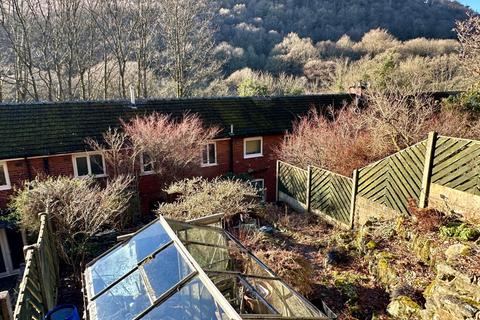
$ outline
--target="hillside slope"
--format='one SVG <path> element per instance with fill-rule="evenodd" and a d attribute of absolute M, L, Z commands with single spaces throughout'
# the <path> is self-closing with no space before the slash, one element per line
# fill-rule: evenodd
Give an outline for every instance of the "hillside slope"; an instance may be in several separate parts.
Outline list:
<path fill-rule="evenodd" d="M 217 40 L 227 42 L 236 47 L 251 48 L 258 54 L 268 54 L 274 45 L 282 40 L 285 35 L 291 32 L 297 33 L 302 37 L 309 37 L 315 42 L 323 40 L 336 40 L 346 33 L 354 40 L 357 40 L 369 30 L 380 27 L 387 29 L 397 38 L 403 40 L 420 37 L 433 38 L 454 38 L 456 34 L 452 30 L 456 20 L 464 20 L 469 9 L 456 1 L 444 0 L 404 0 L 400 1 L 390 0 L 219 0 L 220 9 L 217 23 L 219 30 L 217 34 Z"/>

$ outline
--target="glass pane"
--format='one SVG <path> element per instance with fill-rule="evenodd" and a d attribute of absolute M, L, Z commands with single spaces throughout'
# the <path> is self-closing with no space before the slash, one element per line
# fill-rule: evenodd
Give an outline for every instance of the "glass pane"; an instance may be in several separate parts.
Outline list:
<path fill-rule="evenodd" d="M 95 300 L 95 310 L 90 310 L 91 314 L 91 319 L 128 320 L 132 319 L 141 312 L 151 305 L 151 303 L 145 288 L 145 285 L 139 271 L 136 271 Z M 96 311 L 96 315 L 91 313 Z"/>
<path fill-rule="evenodd" d="M 153 260 L 146 263 L 143 267 L 155 294 L 156 300 L 164 293 L 191 273 L 194 271 L 180 254 L 175 246 L 172 245 L 158 254 Z"/>
<path fill-rule="evenodd" d="M 87 160 L 87 158 L 85 157 L 77 157 L 75 158 L 77 171 L 78 176 L 85 176 L 89 175 Z"/>
<path fill-rule="evenodd" d="M 3 252 L 7 249 L 5 248 L 4 248 L 3 244 L 0 244 L 0 273 L 2 273 L 6 272 L 6 267 L 5 262 L 3 256 Z"/>
<path fill-rule="evenodd" d="M 264 181 L 262 180 L 254 180 L 250 182 L 251 186 L 258 190 L 263 190 L 264 186 Z"/>
<path fill-rule="evenodd" d="M 160 319 L 177 320 L 215 320 L 228 319 L 228 318 L 207 289 L 198 278 L 194 278 L 193 280 L 176 293 L 146 315 L 142 320 L 156 320 Z"/>
<path fill-rule="evenodd" d="M 229 266 L 231 261 L 230 255 L 227 249 L 217 247 L 200 245 L 196 244 L 185 244 L 185 246 L 194 259 L 200 265 L 202 269 L 206 270 L 225 271 L 230 270 Z"/>
<path fill-rule="evenodd" d="M 143 156 L 143 171 L 145 172 L 149 172 L 153 171 L 153 166 L 151 157 L 148 154 L 144 153 Z"/>
<path fill-rule="evenodd" d="M 211 164 L 215 164 L 216 162 L 216 153 L 215 148 L 216 150 L 216 145 L 213 143 L 208 145 L 209 157 L 209 163 Z"/>
<path fill-rule="evenodd" d="M 151 254 L 157 249 L 171 240 L 159 222 L 156 222 L 137 234 L 125 244 L 119 247 L 96 262 L 90 267 L 92 280 L 91 294 L 94 295 L 124 275 L 134 267 L 142 260 Z"/>
<path fill-rule="evenodd" d="M 19 268 L 21 263 L 25 262 L 24 261 L 23 246 L 23 242 L 20 231 L 17 229 L 5 229 L 11 257 L 13 268 L 15 270 Z"/>
<path fill-rule="evenodd" d="M 0 165 L 0 186 L 4 186 L 7 185 L 5 170 L 5 166 L 1 164 Z"/>
<path fill-rule="evenodd" d="M 278 280 L 261 279 L 253 278 L 248 278 L 246 279 L 255 289 L 255 290 L 283 316 L 290 317 L 312 317 L 319 316 L 319 313 L 313 310 L 308 304 L 303 301 L 280 281 Z"/>
<path fill-rule="evenodd" d="M 262 153 L 261 146 L 261 139 L 257 140 L 246 141 L 246 153 L 247 155 L 256 154 L 260 154 Z"/>
<path fill-rule="evenodd" d="M 228 242 L 227 238 L 224 232 L 220 229 L 196 227 L 196 226 L 184 224 L 172 221 L 169 221 L 169 224 L 172 228 L 177 234 L 180 239 L 184 244 L 187 243 L 195 242 L 215 245 L 226 246 Z"/>
<path fill-rule="evenodd" d="M 105 174 L 103 166 L 103 156 L 101 155 L 91 155 L 90 157 L 90 161 L 92 173 L 94 175 L 101 175 Z"/>
<path fill-rule="evenodd" d="M 218 274 L 208 274 L 211 280 L 236 311 L 241 314 L 275 314 L 275 312 L 260 299 L 258 294 L 257 294 L 243 284 L 238 277 L 234 275 Z"/>
<path fill-rule="evenodd" d="M 208 146 L 205 146 L 205 147 L 202 152 L 202 163 L 204 164 L 208 164 Z"/>

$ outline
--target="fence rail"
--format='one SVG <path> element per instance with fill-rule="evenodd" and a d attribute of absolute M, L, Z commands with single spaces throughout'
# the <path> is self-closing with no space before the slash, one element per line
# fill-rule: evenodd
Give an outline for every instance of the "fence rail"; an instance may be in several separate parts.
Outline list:
<path fill-rule="evenodd" d="M 19 287 L 19 292 L 14 312 L 14 320 L 42 320 L 48 310 L 54 307 L 56 303 L 57 293 L 57 287 L 59 276 L 59 262 L 49 221 L 46 214 L 40 214 L 40 228 L 37 243 L 24 249 L 26 264 L 22 280 Z"/>
<path fill-rule="evenodd" d="M 289 201 L 295 200 L 302 204 L 305 210 L 322 213 L 344 224 L 352 226 L 357 216 L 367 216 L 375 212 L 379 215 L 387 215 L 393 212 L 409 214 L 409 201 L 415 201 L 419 207 L 425 207 L 429 200 L 439 196 L 438 194 L 430 195 L 430 189 L 435 186 L 436 193 L 440 190 L 445 193 L 453 192 L 455 199 L 464 199 L 462 195 L 480 196 L 480 141 L 440 136 L 432 132 L 427 139 L 370 165 L 355 171 L 353 178 L 345 177 L 317 167 L 310 167 L 306 170 L 278 161 L 277 180 L 279 198 L 289 197 Z M 466 208 L 472 211 L 480 212 L 480 208 Z M 441 194 L 439 198 L 446 199 Z M 475 203 L 480 203 L 479 197 Z M 467 200 L 462 202 L 473 202 Z"/>

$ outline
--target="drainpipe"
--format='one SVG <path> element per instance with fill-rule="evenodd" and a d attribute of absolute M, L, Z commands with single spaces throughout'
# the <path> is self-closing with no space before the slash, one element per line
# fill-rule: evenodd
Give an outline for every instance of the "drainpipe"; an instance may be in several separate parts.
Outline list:
<path fill-rule="evenodd" d="M 234 126 L 232 125 L 230 125 L 230 134 L 229 132 L 230 139 L 230 143 L 229 166 L 229 170 L 233 175 L 234 173 L 234 151 L 233 149 L 234 145 L 233 141 L 234 135 Z"/>

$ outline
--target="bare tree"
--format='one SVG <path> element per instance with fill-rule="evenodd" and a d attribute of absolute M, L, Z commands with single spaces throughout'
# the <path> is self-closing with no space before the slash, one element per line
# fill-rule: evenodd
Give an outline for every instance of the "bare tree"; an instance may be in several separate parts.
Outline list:
<path fill-rule="evenodd" d="M 214 57 L 214 44 L 213 35 L 214 31 L 212 26 L 213 14 L 212 1 L 204 0 L 159 0 L 158 2 L 161 8 L 161 13 L 159 17 L 161 40 L 161 58 L 160 69 L 175 85 L 176 97 L 183 97 L 192 95 L 194 87 L 206 82 L 217 74 L 220 68 L 220 64 Z"/>
<path fill-rule="evenodd" d="M 122 98 L 126 98 L 128 85 L 126 77 L 127 69 L 127 63 L 134 53 L 133 44 L 135 40 L 135 33 L 138 21 L 134 19 L 134 14 L 133 5 L 131 0 L 92 0 L 89 5 L 89 11 L 102 35 L 104 40 L 104 45 L 105 55 L 104 53 L 105 66 L 107 66 L 109 53 L 111 53 L 116 61 L 119 75 L 119 94 Z M 105 91 L 107 85 L 105 81 Z M 107 73 L 103 74 L 106 78 Z"/>
<path fill-rule="evenodd" d="M 469 14 L 469 18 L 464 21 L 458 21 L 456 25 L 456 30 L 458 38 L 461 44 L 461 57 L 467 70 L 477 77 L 480 77 L 480 17 L 476 15 Z"/>
<path fill-rule="evenodd" d="M 180 119 L 176 119 L 169 115 L 164 115 L 156 113 L 147 116 L 134 118 L 130 121 L 123 124 L 123 130 L 128 136 L 134 153 L 140 155 L 148 157 L 153 170 L 165 183 L 183 178 L 188 175 L 192 174 L 193 170 L 199 166 L 203 149 L 209 141 L 213 140 L 218 133 L 218 129 L 214 127 L 210 128 L 205 128 L 202 121 L 198 115 L 190 114 L 186 114 Z"/>
<path fill-rule="evenodd" d="M 0 3 L 0 23 L 3 29 L 13 51 L 15 59 L 15 84 L 16 100 L 21 101 L 25 100 L 29 97 L 35 100 L 39 99 L 35 74 L 35 69 L 33 63 L 31 40 L 32 27 L 29 23 L 28 8 L 25 0 L 5 0 Z"/>
<path fill-rule="evenodd" d="M 158 17 L 160 10 L 159 6 L 155 0 L 138 0 L 135 4 L 135 15 L 134 19 L 137 21 L 136 26 L 136 39 L 134 48 L 137 65 L 137 93 L 145 98 L 149 97 L 148 84 L 148 72 L 153 71 L 155 62 L 158 58 L 156 57 L 158 54 L 156 50 L 159 34 Z"/>

